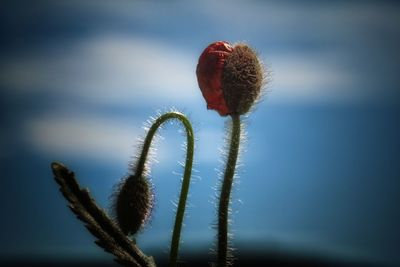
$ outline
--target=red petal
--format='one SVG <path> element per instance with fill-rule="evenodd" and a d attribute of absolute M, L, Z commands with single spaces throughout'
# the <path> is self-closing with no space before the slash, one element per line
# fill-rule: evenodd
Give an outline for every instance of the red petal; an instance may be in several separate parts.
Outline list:
<path fill-rule="evenodd" d="M 222 74 L 226 59 L 232 53 L 233 47 L 228 43 L 223 41 L 219 41 L 209 45 L 200 56 L 196 72 L 199 86 L 204 97 L 207 103 L 207 108 L 218 111 L 221 116 L 229 115 L 230 111 L 226 104 L 223 94 L 221 83 L 222 78 Z"/>

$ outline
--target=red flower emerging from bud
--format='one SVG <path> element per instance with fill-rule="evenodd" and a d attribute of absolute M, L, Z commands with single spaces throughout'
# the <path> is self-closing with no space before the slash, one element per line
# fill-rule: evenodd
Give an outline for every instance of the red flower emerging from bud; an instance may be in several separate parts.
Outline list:
<path fill-rule="evenodd" d="M 231 114 L 243 114 L 249 111 L 251 107 L 260 94 L 263 78 L 263 69 L 254 51 L 246 45 L 240 44 L 233 46 L 224 41 L 219 41 L 209 45 L 200 56 L 196 72 L 199 86 L 207 103 L 207 108 L 216 110 L 222 117 Z"/>
<path fill-rule="evenodd" d="M 227 42 L 220 41 L 209 45 L 203 52 L 200 57 L 198 63 L 196 72 L 199 86 L 202 92 L 203 96 L 206 100 L 208 109 L 213 109 L 219 112 L 220 115 L 226 115 L 230 113 L 230 110 L 228 108 L 224 99 L 222 88 L 222 73 L 226 62 L 226 58 L 230 55 L 234 48 Z"/>

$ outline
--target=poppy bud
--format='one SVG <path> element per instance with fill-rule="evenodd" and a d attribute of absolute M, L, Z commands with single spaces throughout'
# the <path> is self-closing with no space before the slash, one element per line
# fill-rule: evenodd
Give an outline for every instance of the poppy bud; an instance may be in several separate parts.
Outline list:
<path fill-rule="evenodd" d="M 222 116 L 233 114 L 237 114 L 241 115 L 249 111 L 251 107 L 260 94 L 263 80 L 263 68 L 257 57 L 256 53 L 248 46 L 244 44 L 239 44 L 232 46 L 228 43 L 224 41 L 219 41 L 209 45 L 200 56 L 196 71 L 199 86 L 204 97 L 207 103 L 207 108 L 216 110 Z"/>
<path fill-rule="evenodd" d="M 115 212 L 117 222 L 123 232 L 128 235 L 131 234 L 135 234 L 144 224 L 150 216 L 153 204 L 153 195 L 149 181 L 145 177 L 137 175 L 129 175 L 122 183 L 118 189 L 115 196 L 114 210 Z"/>

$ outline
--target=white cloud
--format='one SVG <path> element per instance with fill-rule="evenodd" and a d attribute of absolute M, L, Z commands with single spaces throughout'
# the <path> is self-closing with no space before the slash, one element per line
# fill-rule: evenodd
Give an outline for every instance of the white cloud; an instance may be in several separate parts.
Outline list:
<path fill-rule="evenodd" d="M 272 74 L 272 86 L 271 99 L 284 100 L 288 100 L 293 99 L 303 101 L 316 101 L 328 98 L 337 100 L 350 99 L 359 93 L 355 88 L 356 79 L 351 71 L 339 67 L 334 61 L 330 55 L 317 53 L 315 54 L 293 54 L 287 55 L 277 54 L 269 58 Z"/>
<path fill-rule="evenodd" d="M 89 160 L 101 160 L 126 162 L 133 154 L 139 130 L 141 130 L 141 124 L 134 121 L 121 120 L 85 115 L 50 115 L 33 119 L 26 124 L 26 137 L 28 142 L 37 150 L 54 157 L 62 157 L 71 156 L 77 158 Z"/>
<path fill-rule="evenodd" d="M 127 36 L 113 36 L 94 37 L 62 45 L 46 51 L 38 51 L 19 58 L 12 58 L 7 61 L 0 63 L 0 68 L 3 74 L 2 81 L 8 87 L 24 92 L 41 92 L 56 93 L 61 96 L 65 95 L 85 100 L 85 101 L 115 104 L 130 104 L 162 99 L 177 102 L 190 101 L 197 97 L 197 84 L 195 75 L 196 57 L 190 53 L 184 52 L 158 41 Z"/>
<path fill-rule="evenodd" d="M 288 3 L 284 1 L 245 1 L 237 1 L 233 4 L 229 1 L 201 1 L 197 8 L 202 11 L 212 21 L 216 21 L 215 27 L 221 27 L 221 29 L 235 29 L 235 32 L 241 32 L 245 31 L 262 35 L 267 35 L 275 39 L 293 39 L 315 38 L 319 40 L 324 40 L 337 41 L 337 38 L 344 38 L 351 39 L 365 36 L 365 31 L 371 30 L 370 27 L 375 26 L 383 27 L 387 29 L 395 29 L 399 22 L 398 9 L 389 3 L 384 4 L 380 3 L 368 2 L 361 3 L 350 1 L 337 2 L 317 1 L 311 3 L 295 2 Z"/>

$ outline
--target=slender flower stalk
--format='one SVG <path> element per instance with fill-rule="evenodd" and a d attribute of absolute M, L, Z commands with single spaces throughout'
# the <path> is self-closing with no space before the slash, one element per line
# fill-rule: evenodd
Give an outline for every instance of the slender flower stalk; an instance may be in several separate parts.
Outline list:
<path fill-rule="evenodd" d="M 241 130 L 241 125 L 240 116 L 236 114 L 231 114 L 232 121 L 232 125 L 228 158 L 227 162 L 220 194 L 218 216 L 218 266 L 227 266 L 228 262 L 228 219 L 229 211 L 230 195 L 234 177 L 235 173 L 235 169 L 237 161 L 239 150 Z"/>
<path fill-rule="evenodd" d="M 170 255 L 170 266 L 176 266 L 177 262 L 179 248 L 180 238 L 186 203 L 190 182 L 192 168 L 193 164 L 194 144 L 194 135 L 192 127 L 189 120 L 182 113 L 176 112 L 168 112 L 156 119 L 149 130 L 144 142 L 142 151 L 136 169 L 136 173 L 142 173 L 144 172 L 146 160 L 150 149 L 153 138 L 158 128 L 165 122 L 172 119 L 178 119 L 183 125 L 185 127 L 187 139 L 187 149 L 185 165 L 182 184 L 176 216 L 172 237 Z"/>
<path fill-rule="evenodd" d="M 215 110 L 222 116 L 226 116 L 230 115 L 232 119 L 232 126 L 228 159 L 220 193 L 218 216 L 218 267 L 224 267 L 229 264 L 228 257 L 228 223 L 230 196 L 240 144 L 240 116 L 250 111 L 256 101 L 259 97 L 264 77 L 263 72 L 263 68 L 255 52 L 248 46 L 244 44 L 240 44 L 232 45 L 224 41 L 218 41 L 209 45 L 200 55 L 196 71 L 199 87 L 207 103 L 207 108 Z"/>

